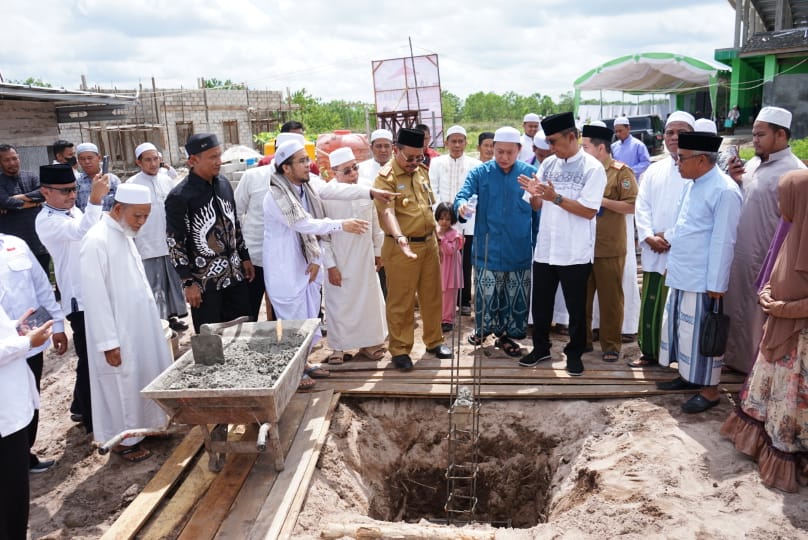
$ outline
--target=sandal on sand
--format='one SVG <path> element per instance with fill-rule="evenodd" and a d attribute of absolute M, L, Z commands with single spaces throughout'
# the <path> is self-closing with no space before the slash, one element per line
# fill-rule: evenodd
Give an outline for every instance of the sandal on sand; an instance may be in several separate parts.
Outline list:
<path fill-rule="evenodd" d="M 522 357 L 522 350 L 520 346 L 508 336 L 503 336 L 496 339 L 495 343 L 495 347 L 499 348 L 508 355 L 512 357 Z"/>
<path fill-rule="evenodd" d="M 343 351 L 333 350 L 326 360 L 329 365 L 336 365 L 344 363 L 344 355 Z"/>
<path fill-rule="evenodd" d="M 647 356 L 643 355 L 638 358 L 628 361 L 627 365 L 632 368 L 642 368 L 647 367 L 654 366 L 658 365 L 658 360 Z"/>
<path fill-rule="evenodd" d="M 603 352 L 602 356 L 602 360 L 605 362 L 611 363 L 616 362 L 618 359 L 619 361 L 620 353 L 616 351 L 606 351 L 608 352 Z"/>
<path fill-rule="evenodd" d="M 133 463 L 141 462 L 151 456 L 151 452 L 148 450 L 140 446 L 140 444 L 136 444 L 131 446 L 125 446 L 119 445 L 111 450 L 112 452 L 128 462 Z"/>
<path fill-rule="evenodd" d="M 306 374 L 305 373 L 302 377 L 298 386 L 298 391 L 305 392 L 310 390 L 316 385 L 316 381 Z"/>
<path fill-rule="evenodd" d="M 372 361 L 379 361 L 383 359 L 387 351 L 383 346 L 378 346 L 374 347 L 363 347 L 358 350 L 357 356 L 362 356 Z"/>
<path fill-rule="evenodd" d="M 330 372 L 324 368 L 321 364 L 308 364 L 304 369 L 304 375 L 306 375 L 313 379 L 326 378 L 330 376 Z"/>

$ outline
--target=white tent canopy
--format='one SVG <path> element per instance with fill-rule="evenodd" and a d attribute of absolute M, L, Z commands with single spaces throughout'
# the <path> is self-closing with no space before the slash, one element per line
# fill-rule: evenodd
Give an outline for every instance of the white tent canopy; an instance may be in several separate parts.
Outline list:
<path fill-rule="evenodd" d="M 580 99 L 580 91 L 612 90 L 635 94 L 671 94 L 691 92 L 702 89 L 709 89 L 711 100 L 715 102 L 717 87 L 717 76 L 719 71 L 728 71 L 729 67 L 686 56 L 672 53 L 639 53 L 613 59 L 587 72 L 574 82 L 576 110 Z"/>
<path fill-rule="evenodd" d="M 730 69 L 725 67 L 690 57 L 669 53 L 639 53 L 618 58 L 605 63 L 589 71 L 577 79 L 574 83 L 575 90 L 614 90 L 632 93 L 659 93 L 666 94 L 692 91 L 698 89 L 705 89 L 713 85 L 718 71 Z"/>

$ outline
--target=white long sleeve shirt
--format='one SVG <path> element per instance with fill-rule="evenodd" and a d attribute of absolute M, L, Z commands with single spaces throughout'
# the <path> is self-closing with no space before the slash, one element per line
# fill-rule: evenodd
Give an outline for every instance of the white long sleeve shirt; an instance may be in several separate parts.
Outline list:
<path fill-rule="evenodd" d="M 437 201 L 453 205 L 456 195 L 463 186 L 469 171 L 482 163 L 480 160 L 464 155 L 456 159 L 447 154 L 433 159 L 430 164 L 429 172 L 430 182 Z M 460 233 L 466 235 L 474 235 L 475 217 L 471 216 L 463 223 L 458 222 L 454 227 Z"/>
<path fill-rule="evenodd" d="M 15 319 L 22 317 L 29 308 L 44 307 L 49 313 L 53 321 L 53 333 L 64 333 L 64 316 L 61 306 L 57 303 L 47 275 L 24 241 L 17 237 L 0 233 L 0 304 L 9 316 Z M 44 350 L 50 345 L 51 341 L 47 340 L 44 344 L 30 350 L 28 356 L 32 356 Z"/>
<path fill-rule="evenodd" d="M 29 355 L 30 345 L 29 337 L 19 336 L 16 330 L 16 320 L 12 320 L 0 305 L 0 437 L 5 437 L 27 427 L 33 416 L 35 409 L 39 409 L 39 395 L 36 389 L 34 376 L 25 359 Z"/>
<path fill-rule="evenodd" d="M 635 219 L 637 230 L 637 235 L 641 248 L 642 271 L 663 274 L 666 267 L 668 252 L 660 253 L 655 253 L 644 240 L 672 227 L 676 221 L 679 206 L 687 181 L 681 177 L 677 165 L 670 156 L 660 161 L 653 163 L 646 171 L 639 185 L 639 190 L 635 206 Z"/>
<path fill-rule="evenodd" d="M 152 200 L 150 215 L 135 237 L 135 242 L 142 259 L 148 259 L 167 256 L 169 252 L 167 242 L 165 201 L 174 184 L 168 176 L 161 172 L 154 176 L 149 175 L 142 171 L 128 179 L 128 183 L 146 186 L 150 191 Z"/>
<path fill-rule="evenodd" d="M 75 311 L 84 311 L 84 305 L 81 290 L 81 269 L 79 254 L 82 239 L 92 226 L 100 221 L 102 214 L 102 205 L 87 204 L 84 214 L 77 206 L 67 210 L 56 209 L 45 204 L 37 216 L 35 224 L 37 235 L 52 257 L 56 279 L 61 295 L 61 302 L 63 313 L 70 314 Z"/>

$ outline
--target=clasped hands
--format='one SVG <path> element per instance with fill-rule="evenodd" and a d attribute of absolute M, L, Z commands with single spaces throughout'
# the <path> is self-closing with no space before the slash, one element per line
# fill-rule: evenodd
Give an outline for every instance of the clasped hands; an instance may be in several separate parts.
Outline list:
<path fill-rule="evenodd" d="M 542 200 L 551 201 L 555 199 L 558 195 L 551 180 L 547 179 L 546 183 L 540 180 L 535 172 L 531 178 L 525 175 L 521 175 L 518 177 L 518 181 L 521 188 L 526 191 L 532 196 L 541 198 Z"/>

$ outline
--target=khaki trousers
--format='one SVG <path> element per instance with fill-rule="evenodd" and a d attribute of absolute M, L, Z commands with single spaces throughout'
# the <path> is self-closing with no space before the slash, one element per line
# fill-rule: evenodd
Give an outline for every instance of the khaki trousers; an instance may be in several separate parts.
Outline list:
<path fill-rule="evenodd" d="M 389 335 L 389 350 L 392 356 L 410 354 L 414 343 L 415 299 L 417 294 L 422 322 L 423 340 L 428 350 L 444 343 L 441 328 L 442 302 L 442 292 L 438 245 L 435 236 L 431 235 L 425 242 L 410 242 L 410 248 L 419 257 L 415 259 L 407 258 L 393 239 L 386 236 L 382 249 L 382 258 L 386 275 L 388 294 L 386 301 L 386 311 Z"/>
<path fill-rule="evenodd" d="M 595 257 L 587 285 L 586 321 L 587 343 L 588 348 L 592 346 L 592 319 L 594 294 L 597 290 L 599 302 L 600 316 L 600 343 L 602 352 L 620 352 L 622 343 L 621 338 L 621 332 L 624 315 L 624 298 L 622 286 L 622 277 L 625 260 L 625 255 L 615 257 Z"/>

